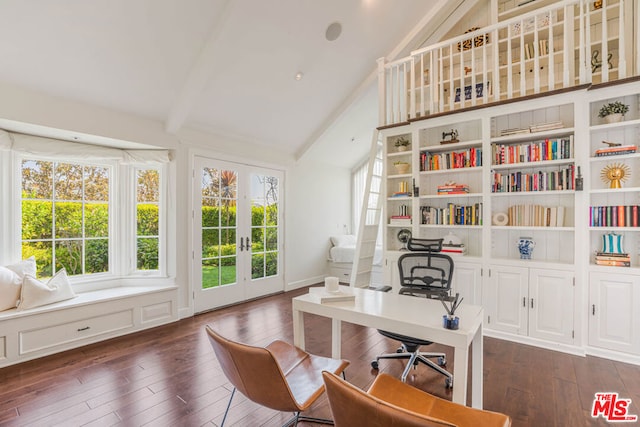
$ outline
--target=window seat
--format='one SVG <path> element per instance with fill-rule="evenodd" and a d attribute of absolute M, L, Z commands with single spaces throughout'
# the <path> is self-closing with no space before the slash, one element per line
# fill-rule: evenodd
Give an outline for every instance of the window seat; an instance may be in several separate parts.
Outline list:
<path fill-rule="evenodd" d="M 156 286 L 121 286 L 78 293 L 73 299 L 24 310 L 13 309 L 0 312 L 0 367 L 7 366 L 51 354 L 168 323 L 178 320 L 178 287 L 172 284 L 165 284 Z"/>

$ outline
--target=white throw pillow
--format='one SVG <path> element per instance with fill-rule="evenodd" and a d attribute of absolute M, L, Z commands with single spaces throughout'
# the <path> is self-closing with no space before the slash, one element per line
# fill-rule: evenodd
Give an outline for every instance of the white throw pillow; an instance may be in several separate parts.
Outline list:
<path fill-rule="evenodd" d="M 41 282 L 31 275 L 25 275 L 23 282 L 22 289 L 18 309 L 22 310 L 41 306 L 74 298 L 76 295 L 69 283 L 65 268 L 60 270 L 46 283 Z"/>
<path fill-rule="evenodd" d="M 346 247 L 355 246 L 356 244 L 356 239 L 354 235 L 339 235 L 335 236 L 331 236 L 330 239 L 333 245 L 339 247 Z"/>
<path fill-rule="evenodd" d="M 5 267 L 0 266 L 0 311 L 15 308 L 17 301 L 20 296 L 22 282 L 22 278 L 15 272 Z"/>
<path fill-rule="evenodd" d="M 15 264 L 5 266 L 9 269 L 13 271 L 17 274 L 22 278 L 27 274 L 28 274 L 34 277 L 36 276 L 36 263 L 35 258 L 36 257 L 32 256 Z"/>
<path fill-rule="evenodd" d="M 34 256 L 14 264 L 9 265 L 5 267 L 0 267 L 0 311 L 11 309 L 16 307 L 20 295 L 24 274 L 36 275 L 36 262 Z"/>

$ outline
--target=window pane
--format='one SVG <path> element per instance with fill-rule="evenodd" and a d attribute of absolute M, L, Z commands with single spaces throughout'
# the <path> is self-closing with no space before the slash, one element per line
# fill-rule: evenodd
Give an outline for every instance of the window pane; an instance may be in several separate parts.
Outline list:
<path fill-rule="evenodd" d="M 275 226 L 278 225 L 278 207 L 277 203 L 272 205 L 268 205 L 266 208 L 266 224 L 271 226 Z"/>
<path fill-rule="evenodd" d="M 37 239 L 50 239 L 52 236 L 52 220 L 53 216 L 52 207 L 52 203 L 48 201 L 22 200 L 22 240 Z"/>
<path fill-rule="evenodd" d="M 278 274 L 278 258 L 277 260 L 278 254 L 276 253 L 267 253 L 265 257 L 266 261 L 266 266 L 265 271 L 266 277 L 275 276 Z"/>
<path fill-rule="evenodd" d="M 159 202 L 159 179 L 160 175 L 158 170 L 137 170 L 137 202 Z"/>
<path fill-rule="evenodd" d="M 252 229 L 252 237 L 251 246 L 253 252 L 257 252 L 264 251 L 264 229 L 259 227 Z"/>
<path fill-rule="evenodd" d="M 202 227 L 219 227 L 219 200 L 212 198 L 203 198 L 202 203 Z"/>
<path fill-rule="evenodd" d="M 26 159 L 22 163 L 22 218 L 22 243 L 23 253 L 36 256 L 39 277 L 50 277 L 63 266 L 69 275 L 89 274 L 109 271 L 109 217 L 110 167 L 41 161 Z"/>
<path fill-rule="evenodd" d="M 137 241 L 137 268 L 140 270 L 158 270 L 158 246 L 159 242 L 157 238 L 139 238 Z"/>
<path fill-rule="evenodd" d="M 228 200 L 222 200 L 223 206 L 220 213 L 221 221 L 221 226 L 232 227 L 236 225 L 236 210 L 235 203 L 231 206 L 229 205 L 230 201 Z"/>
<path fill-rule="evenodd" d="M 85 169 L 85 200 L 94 201 L 109 201 L 109 182 L 108 169 L 104 167 L 86 166 Z"/>
<path fill-rule="evenodd" d="M 223 285 L 236 283 L 236 256 L 231 256 L 229 257 L 224 257 L 220 259 L 221 265 L 221 284 Z"/>
<path fill-rule="evenodd" d="M 264 207 L 262 206 L 252 206 L 252 214 L 251 218 L 252 222 L 251 226 L 264 226 L 265 224 L 265 220 Z"/>
<path fill-rule="evenodd" d="M 55 224 L 55 238 L 82 238 L 82 202 L 57 202 L 54 204 Z"/>
<path fill-rule="evenodd" d="M 159 210 L 158 205 L 152 204 L 137 204 L 137 236 L 158 236 L 159 232 Z"/>
<path fill-rule="evenodd" d="M 268 227 L 266 230 L 266 244 L 265 249 L 268 251 L 274 251 L 278 249 L 278 231 L 277 227 Z"/>
<path fill-rule="evenodd" d="M 108 272 L 109 269 L 108 260 L 108 239 L 86 240 L 85 261 L 85 274 Z"/>
<path fill-rule="evenodd" d="M 51 277 L 53 274 L 53 250 L 51 241 L 42 241 L 38 242 L 22 242 L 22 258 L 25 259 L 34 256 L 36 260 L 37 274 L 37 278 L 42 278 Z"/>
<path fill-rule="evenodd" d="M 235 254 L 236 236 L 236 229 L 221 229 L 220 232 L 221 239 L 220 242 L 221 246 L 223 246 L 223 251 L 222 255 L 228 255 Z"/>
<path fill-rule="evenodd" d="M 53 163 L 44 161 L 24 160 L 22 163 L 22 198 L 52 199 L 53 169 Z"/>
<path fill-rule="evenodd" d="M 54 197 L 58 200 L 81 200 L 83 192 L 83 166 L 74 164 L 59 163 L 55 165 L 54 174 Z"/>
<path fill-rule="evenodd" d="M 69 275 L 75 275 L 82 274 L 82 242 L 78 240 L 57 240 L 55 246 L 55 270 L 58 271 L 64 267 Z"/>
<path fill-rule="evenodd" d="M 109 213 L 108 205 L 104 203 L 85 204 L 85 237 L 108 237 L 109 233 Z"/>
<path fill-rule="evenodd" d="M 220 282 L 220 274 L 219 259 L 208 259 L 202 261 L 202 288 L 204 289 L 219 286 Z"/>
<path fill-rule="evenodd" d="M 202 258 L 210 258 L 219 256 L 220 253 L 219 248 L 219 229 L 202 229 Z"/>
<path fill-rule="evenodd" d="M 252 279 L 258 279 L 264 277 L 264 254 L 260 253 L 261 254 L 252 254 Z"/>
<path fill-rule="evenodd" d="M 202 197 L 214 197 L 216 198 L 220 197 L 220 193 L 219 188 L 220 179 L 219 170 L 212 168 L 203 168 L 202 173 L 202 182 L 201 186 L 202 190 Z"/>
<path fill-rule="evenodd" d="M 224 199 L 231 200 L 237 199 L 237 175 L 235 171 L 227 170 L 221 171 L 220 180 L 220 197 Z"/>

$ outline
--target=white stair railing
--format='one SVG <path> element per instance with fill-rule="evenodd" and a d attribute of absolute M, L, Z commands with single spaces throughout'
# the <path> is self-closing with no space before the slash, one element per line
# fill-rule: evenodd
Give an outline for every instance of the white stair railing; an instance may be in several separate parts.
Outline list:
<path fill-rule="evenodd" d="M 593 1 L 581 0 L 564 0 L 424 48 L 412 52 L 410 56 L 390 63 L 378 59 L 379 91 L 379 126 L 396 124 L 434 114 L 590 83 L 600 83 L 640 75 L 640 32 L 637 28 L 640 20 L 639 0 L 611 0 L 603 2 L 601 8 L 596 8 Z"/>

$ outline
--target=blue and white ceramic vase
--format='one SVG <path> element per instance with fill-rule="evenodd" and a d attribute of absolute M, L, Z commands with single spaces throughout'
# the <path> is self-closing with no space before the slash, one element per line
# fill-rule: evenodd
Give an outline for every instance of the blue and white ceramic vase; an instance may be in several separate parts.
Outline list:
<path fill-rule="evenodd" d="M 518 248 L 520 255 L 520 259 L 531 259 L 532 257 L 533 250 L 535 246 L 535 241 L 530 237 L 520 237 L 518 241 Z"/>

